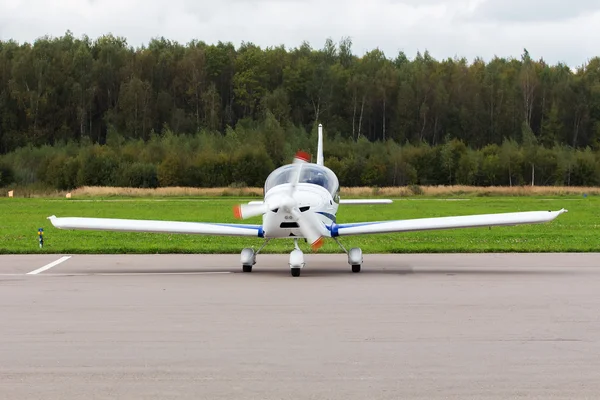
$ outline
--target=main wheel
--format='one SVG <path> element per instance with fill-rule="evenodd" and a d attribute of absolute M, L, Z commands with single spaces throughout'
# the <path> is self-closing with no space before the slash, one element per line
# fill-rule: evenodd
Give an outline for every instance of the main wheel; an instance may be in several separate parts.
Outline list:
<path fill-rule="evenodd" d="M 352 265 L 352 272 L 355 273 L 359 273 L 361 270 L 361 266 L 360 264 L 358 265 Z"/>
<path fill-rule="evenodd" d="M 243 271 L 244 273 L 248 273 L 252 272 L 252 265 L 243 265 Z"/>
<path fill-rule="evenodd" d="M 300 275 L 300 273 L 301 269 L 299 268 L 291 268 L 291 275 L 294 277 L 299 277 Z"/>

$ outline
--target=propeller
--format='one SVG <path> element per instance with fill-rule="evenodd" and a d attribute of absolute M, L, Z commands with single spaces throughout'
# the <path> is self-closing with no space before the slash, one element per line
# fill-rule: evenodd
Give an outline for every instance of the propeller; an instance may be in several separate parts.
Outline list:
<path fill-rule="evenodd" d="M 290 181 L 290 189 L 288 193 L 279 194 L 276 199 L 272 200 L 268 203 L 256 204 L 243 204 L 234 206 L 234 216 L 239 219 L 244 219 L 262 215 L 270 211 L 280 208 L 289 212 L 297 223 L 303 236 L 310 243 L 311 247 L 314 251 L 318 250 L 323 244 L 323 237 L 326 233 L 322 224 L 318 219 L 314 212 L 307 211 L 303 213 L 298 208 L 297 201 L 294 197 L 298 180 L 303 165 L 309 162 L 310 158 L 310 154 L 300 151 L 296 153 L 293 163 L 298 166 L 294 170 L 294 175 Z"/>

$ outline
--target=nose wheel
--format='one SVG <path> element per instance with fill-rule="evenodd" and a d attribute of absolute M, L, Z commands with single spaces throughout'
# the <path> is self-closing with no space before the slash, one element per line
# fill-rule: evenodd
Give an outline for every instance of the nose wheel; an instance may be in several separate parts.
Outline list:
<path fill-rule="evenodd" d="M 295 248 L 290 254 L 289 264 L 292 277 L 299 277 L 302 269 L 305 264 L 304 259 L 304 255 L 298 246 L 298 242 L 295 238 L 294 243 Z"/>

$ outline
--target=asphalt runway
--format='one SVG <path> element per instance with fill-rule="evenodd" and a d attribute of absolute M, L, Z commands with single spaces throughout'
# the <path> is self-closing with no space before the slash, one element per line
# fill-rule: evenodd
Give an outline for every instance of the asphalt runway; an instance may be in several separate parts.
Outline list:
<path fill-rule="evenodd" d="M 345 255 L 306 255 L 307 265 L 299 278 L 290 277 L 287 255 L 259 255 L 253 273 L 242 274 L 238 255 L 72 255 L 0 256 L 0 399 L 460 399 L 597 399 L 600 392 L 600 254 L 514 254 L 364 255 L 363 273 L 351 274 Z"/>

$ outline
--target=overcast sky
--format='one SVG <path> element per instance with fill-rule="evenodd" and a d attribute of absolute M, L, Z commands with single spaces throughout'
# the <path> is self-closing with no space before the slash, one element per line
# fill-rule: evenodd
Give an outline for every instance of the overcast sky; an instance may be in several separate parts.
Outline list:
<path fill-rule="evenodd" d="M 329 36 L 336 42 L 345 36 L 352 37 L 354 53 L 358 55 L 378 47 L 391 59 L 402 49 L 411 59 L 419 51 L 428 50 L 434 58 L 465 57 L 471 62 L 477 55 L 487 60 L 494 56 L 519 57 L 525 47 L 534 59 L 542 57 L 549 63 L 564 62 L 571 66 L 577 66 L 600 54 L 600 0 L 319 0 L 28 0 L 0 0 L 0 39 L 30 42 L 43 35 L 60 36 L 70 29 L 79 38 L 83 33 L 95 38 L 107 32 L 126 37 L 130 45 L 137 47 L 153 38 L 162 36 L 183 43 L 196 39 L 211 43 L 230 40 L 237 47 L 243 41 L 252 42 L 263 47 L 283 44 L 288 48 L 298 47 L 304 39 L 316 48 L 321 48 Z"/>

